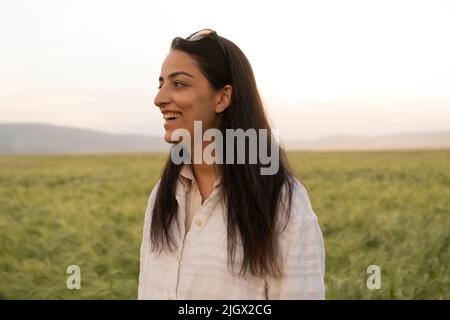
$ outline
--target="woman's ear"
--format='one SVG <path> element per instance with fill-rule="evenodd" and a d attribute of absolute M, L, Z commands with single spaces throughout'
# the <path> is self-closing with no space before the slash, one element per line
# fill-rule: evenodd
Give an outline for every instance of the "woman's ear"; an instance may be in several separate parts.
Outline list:
<path fill-rule="evenodd" d="M 217 113 L 221 113 L 227 108 L 228 108 L 231 103 L 232 91 L 232 86 L 228 84 L 222 88 L 218 94 L 217 102 L 215 108 L 215 112 Z"/>

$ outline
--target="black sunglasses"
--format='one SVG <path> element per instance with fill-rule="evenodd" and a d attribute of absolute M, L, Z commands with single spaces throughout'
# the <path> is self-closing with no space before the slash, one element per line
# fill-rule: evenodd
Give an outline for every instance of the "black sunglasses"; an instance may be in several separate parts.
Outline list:
<path fill-rule="evenodd" d="M 211 35 L 213 35 L 216 41 L 219 45 L 227 61 L 228 61 L 228 57 L 224 46 L 220 38 L 217 34 L 217 32 L 211 29 L 203 29 L 201 30 L 196 32 L 187 37 L 186 40 L 191 41 L 195 41 L 203 39 Z"/>

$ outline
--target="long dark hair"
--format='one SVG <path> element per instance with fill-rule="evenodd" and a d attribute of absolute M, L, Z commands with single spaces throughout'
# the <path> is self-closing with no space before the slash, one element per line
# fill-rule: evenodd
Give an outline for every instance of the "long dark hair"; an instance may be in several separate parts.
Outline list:
<path fill-rule="evenodd" d="M 233 86 L 231 105 L 220 114 L 219 127 L 226 145 L 226 129 L 267 129 L 267 150 L 270 150 L 270 144 L 275 142 L 279 152 L 279 170 L 273 175 L 261 175 L 260 170 L 263 166 L 258 159 L 257 164 L 248 164 L 249 147 L 246 143 L 245 164 L 218 164 L 221 177 L 220 196 L 227 210 L 227 238 L 228 264 L 234 268 L 236 245 L 239 236 L 242 245 L 243 255 L 242 265 L 239 273 L 250 271 L 252 275 L 263 276 L 268 275 L 277 276 L 281 274 L 280 268 L 277 225 L 280 220 L 279 213 L 284 214 L 287 223 L 290 215 L 294 181 L 294 175 L 289 165 L 283 148 L 272 138 L 270 126 L 257 87 L 253 71 L 248 60 L 242 51 L 233 43 L 225 38 L 220 37 L 226 51 L 225 57 L 217 42 L 211 35 L 200 40 L 190 41 L 176 37 L 171 44 L 170 50 L 180 50 L 190 55 L 197 63 L 202 73 L 216 90 L 223 88 L 227 83 Z M 173 239 L 171 224 L 177 215 L 178 205 L 175 197 L 176 185 L 182 165 L 174 164 L 169 157 L 163 171 L 152 214 L 151 233 L 152 250 L 167 248 L 172 251 Z M 226 150 L 223 150 L 223 159 L 226 159 Z M 235 149 L 234 156 L 236 161 L 237 153 Z"/>

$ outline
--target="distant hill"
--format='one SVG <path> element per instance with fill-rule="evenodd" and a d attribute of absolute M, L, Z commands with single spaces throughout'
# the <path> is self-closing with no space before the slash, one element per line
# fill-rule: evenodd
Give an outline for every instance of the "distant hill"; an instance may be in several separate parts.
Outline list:
<path fill-rule="evenodd" d="M 168 151 L 170 146 L 161 137 L 127 134 L 112 134 L 92 130 L 40 124 L 0 124 L 0 154 L 15 154 L 54 153 L 58 154 L 71 153 L 112 153 L 135 152 L 155 152 Z M 450 149 L 450 129 L 449 131 L 417 133 L 417 132 L 388 135 L 374 137 L 353 135 L 334 135 L 310 141 L 297 141 L 287 140 L 284 145 L 288 150 L 387 150 L 426 149 Z"/>
<path fill-rule="evenodd" d="M 162 137 L 155 137 L 142 135 L 120 134 L 111 134 L 90 130 L 58 126 L 38 124 L 0 124 L 0 154 L 18 154 L 41 153 L 100 153 L 133 152 L 153 152 L 169 150 L 169 145 L 164 141 Z"/>
<path fill-rule="evenodd" d="M 449 131 L 429 132 L 425 132 L 421 133 L 417 132 L 403 133 L 378 136 L 340 135 L 334 135 L 310 141 L 286 141 L 285 145 L 287 149 L 308 150 L 396 150 L 419 149 L 446 149 L 450 148 L 450 129 Z"/>

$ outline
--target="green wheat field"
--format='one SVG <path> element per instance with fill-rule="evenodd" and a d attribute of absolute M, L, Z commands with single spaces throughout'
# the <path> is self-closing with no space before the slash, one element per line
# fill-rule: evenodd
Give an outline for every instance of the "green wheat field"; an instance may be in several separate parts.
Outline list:
<path fill-rule="evenodd" d="M 145 208 L 151 190 L 158 178 L 167 155 L 135 154 L 118 155 L 0 156 L 0 299 L 136 299 L 139 268 L 139 252 Z M 361 152 L 290 152 L 289 156 L 297 175 L 306 185 L 324 235 L 326 250 L 326 299 L 450 299 L 449 259 L 450 253 L 450 150 L 435 151 Z M 67 267 L 74 264 L 81 268 L 81 290 L 70 290 L 66 288 Z M 367 266 L 375 264 L 381 268 L 381 289 L 367 289 Z"/>

